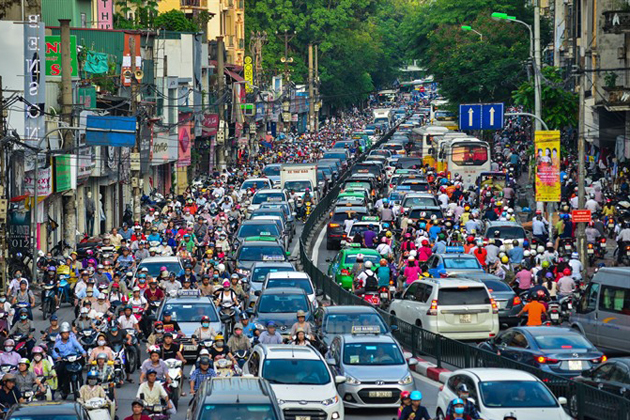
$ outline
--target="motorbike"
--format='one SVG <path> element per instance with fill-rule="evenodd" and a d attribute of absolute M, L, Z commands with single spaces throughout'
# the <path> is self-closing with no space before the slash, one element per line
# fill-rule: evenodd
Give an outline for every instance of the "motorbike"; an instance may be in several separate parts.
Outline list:
<path fill-rule="evenodd" d="M 127 359 L 126 356 L 125 346 L 118 344 L 112 346 L 112 350 L 114 355 L 114 378 L 116 382 L 116 387 L 120 387 L 124 382 L 126 375 L 124 367 Z M 134 371 L 135 369 L 135 363 L 134 365 Z M 130 368 L 131 371 L 131 365 Z"/>
<path fill-rule="evenodd" d="M 42 300 L 41 307 L 43 319 L 45 320 L 56 311 L 55 296 L 55 285 L 51 284 L 44 284 L 42 292 Z"/>
<path fill-rule="evenodd" d="M 127 335 L 131 336 L 131 346 L 126 346 L 126 353 L 127 363 L 129 363 L 129 372 L 132 373 L 135 371 L 139 355 L 137 354 L 136 347 L 138 343 L 138 340 L 135 329 L 126 329 Z"/>
<path fill-rule="evenodd" d="M 573 251 L 573 239 L 571 238 L 561 238 L 559 244 L 559 248 L 558 250 L 560 254 L 566 256 L 570 256 Z"/>
<path fill-rule="evenodd" d="M 29 404 L 27 403 L 31 403 L 34 399 L 35 395 L 35 392 L 32 390 L 27 390 L 22 393 L 22 398 L 24 398 L 24 403 Z"/>
<path fill-rule="evenodd" d="M 11 336 L 15 343 L 15 351 L 24 357 L 28 358 L 29 357 L 28 353 L 28 349 L 26 344 L 29 339 L 29 335 L 16 333 Z M 35 330 L 31 329 L 31 332 Z"/>
<path fill-rule="evenodd" d="M 249 351 L 245 350 L 238 350 L 234 352 L 234 357 L 237 361 L 238 366 L 241 368 L 243 367 L 250 355 Z"/>
<path fill-rule="evenodd" d="M 563 319 L 561 311 L 561 306 L 559 302 L 550 302 L 547 309 L 548 317 L 549 321 L 554 325 L 559 325 L 562 323 Z"/>
<path fill-rule="evenodd" d="M 219 309 L 219 313 L 221 321 L 223 324 L 224 328 L 223 330 L 226 336 L 231 334 L 233 327 L 235 323 L 236 312 L 236 308 L 233 302 L 222 302 Z"/>
<path fill-rule="evenodd" d="M 574 299 L 575 299 L 573 295 L 566 295 L 568 296 L 564 296 L 558 300 L 558 302 L 560 306 L 561 311 L 561 315 L 563 319 L 568 321 L 571 314 L 573 310 L 574 304 Z"/>
<path fill-rule="evenodd" d="M 37 378 L 41 383 L 44 389 L 43 393 L 41 390 L 37 389 L 35 392 L 35 397 L 34 395 L 35 400 L 40 401 L 52 401 L 52 392 L 50 387 L 47 382 L 47 380 L 51 377 L 45 376 L 37 376 Z"/>
<path fill-rule="evenodd" d="M 87 412 L 90 420 L 111 420 L 110 407 L 109 408 L 110 402 L 103 398 L 92 398 L 85 402 L 83 405 Z"/>
<path fill-rule="evenodd" d="M 622 249 L 618 245 L 614 252 L 614 257 L 616 261 L 618 259 L 618 255 L 620 252 L 623 254 L 621 257 L 619 266 L 630 266 L 630 244 L 625 243 Z"/>
<path fill-rule="evenodd" d="M 233 362 L 229 359 L 225 358 L 222 358 L 214 361 L 214 370 L 218 377 L 226 377 L 241 376 L 241 370 L 239 366 L 234 366 Z"/>
<path fill-rule="evenodd" d="M 167 366 L 168 370 L 168 375 L 171 380 L 169 385 L 170 397 L 176 409 L 178 408 L 178 402 L 180 394 L 180 390 L 182 379 L 182 373 L 183 365 L 182 361 L 175 359 L 168 359 L 164 361 Z"/>
<path fill-rule="evenodd" d="M 97 332 L 90 328 L 88 329 L 84 329 L 78 332 L 77 337 L 80 343 L 86 351 L 97 346 L 96 345 Z"/>
<path fill-rule="evenodd" d="M 70 288 L 69 277 L 68 275 L 59 275 L 59 284 L 57 290 L 59 304 L 64 303 L 68 303 L 72 304 L 72 300 L 71 296 L 72 296 Z"/>
<path fill-rule="evenodd" d="M 144 410 L 147 414 L 152 420 L 168 420 L 170 417 L 165 404 L 153 405 L 149 405 L 145 404 Z M 143 396 L 143 394 L 140 395 Z"/>
<path fill-rule="evenodd" d="M 69 394 L 73 395 L 76 400 L 79 396 L 79 390 L 83 383 L 82 369 L 81 360 L 81 355 L 72 355 L 62 359 L 65 363 L 65 366 L 68 377 L 67 379 L 68 383 L 68 388 Z M 66 399 L 67 395 L 64 395 L 62 390 L 62 399 Z"/>
<path fill-rule="evenodd" d="M 609 238 L 613 238 L 615 235 L 615 221 L 613 217 L 609 217 L 606 224 L 606 231 L 607 235 Z"/>

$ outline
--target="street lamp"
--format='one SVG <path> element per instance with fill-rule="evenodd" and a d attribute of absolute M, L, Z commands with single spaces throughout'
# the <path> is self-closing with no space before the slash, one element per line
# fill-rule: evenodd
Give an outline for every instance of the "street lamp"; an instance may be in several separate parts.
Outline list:
<path fill-rule="evenodd" d="M 464 31 L 468 31 L 473 32 L 480 36 L 480 40 L 483 41 L 483 34 L 474 29 L 470 26 L 466 25 L 464 25 L 460 28 Z"/>

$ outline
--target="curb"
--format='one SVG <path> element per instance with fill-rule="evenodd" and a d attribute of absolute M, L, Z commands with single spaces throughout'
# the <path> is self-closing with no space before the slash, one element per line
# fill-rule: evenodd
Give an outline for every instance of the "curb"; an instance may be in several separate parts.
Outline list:
<path fill-rule="evenodd" d="M 408 362 L 415 361 L 416 363 L 414 366 L 410 366 L 411 369 L 417 373 L 432 380 L 440 383 L 445 384 L 453 372 L 444 368 L 439 368 L 434 364 L 423 359 L 414 357 L 408 359 Z"/>

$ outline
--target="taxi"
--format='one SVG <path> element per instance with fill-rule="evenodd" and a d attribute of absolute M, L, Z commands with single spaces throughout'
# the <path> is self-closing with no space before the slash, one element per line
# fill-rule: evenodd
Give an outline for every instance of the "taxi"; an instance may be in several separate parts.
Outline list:
<path fill-rule="evenodd" d="M 463 247 L 447 247 L 446 254 L 433 254 L 427 262 L 429 269 L 429 274 L 435 278 L 443 278 L 448 277 L 452 274 L 457 273 L 484 273 L 483 268 L 475 256 L 463 253 Z"/>
<path fill-rule="evenodd" d="M 357 255 L 363 254 L 364 258 L 364 261 L 371 261 L 377 267 L 382 256 L 374 249 L 354 247 L 350 247 L 340 251 L 331 262 L 328 271 L 328 275 L 331 277 L 340 285 L 345 289 L 350 290 L 352 287 L 353 277 L 351 274 L 352 267 L 356 261 Z"/>
<path fill-rule="evenodd" d="M 354 222 L 350 231 L 346 236 L 346 240 L 342 240 L 341 243 L 342 248 L 354 245 L 356 246 L 358 244 L 352 244 L 352 238 L 358 234 L 362 235 L 370 226 L 378 233 L 382 231 L 384 227 L 384 224 L 380 222 L 378 216 L 363 216 L 360 221 Z M 389 227 L 389 223 L 385 223 L 388 227 Z"/>
<path fill-rule="evenodd" d="M 338 386 L 338 392 L 345 406 L 349 408 L 395 408 L 399 406 L 401 392 L 406 391 L 410 392 L 414 390 L 414 380 L 401 347 L 390 334 L 380 334 L 381 328 L 377 326 L 353 326 L 350 334 L 339 335 L 333 339 L 326 357 L 327 362 L 335 374 L 346 377 L 346 381 Z"/>
<path fill-rule="evenodd" d="M 274 238 L 270 236 L 255 236 L 245 238 L 240 246 L 235 252 L 234 257 L 228 260 L 233 261 L 234 267 L 234 271 L 242 276 L 248 276 L 254 263 L 259 262 L 283 262 L 289 260 L 290 252 L 285 251 L 285 248 Z"/>

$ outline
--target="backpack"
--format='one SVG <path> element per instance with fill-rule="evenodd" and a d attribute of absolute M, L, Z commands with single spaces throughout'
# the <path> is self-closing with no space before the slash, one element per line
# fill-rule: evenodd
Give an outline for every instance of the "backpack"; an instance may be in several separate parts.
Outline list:
<path fill-rule="evenodd" d="M 377 291 L 378 289 L 378 279 L 374 273 L 373 271 L 371 275 L 369 275 L 366 271 L 367 277 L 365 281 L 365 291 Z"/>

